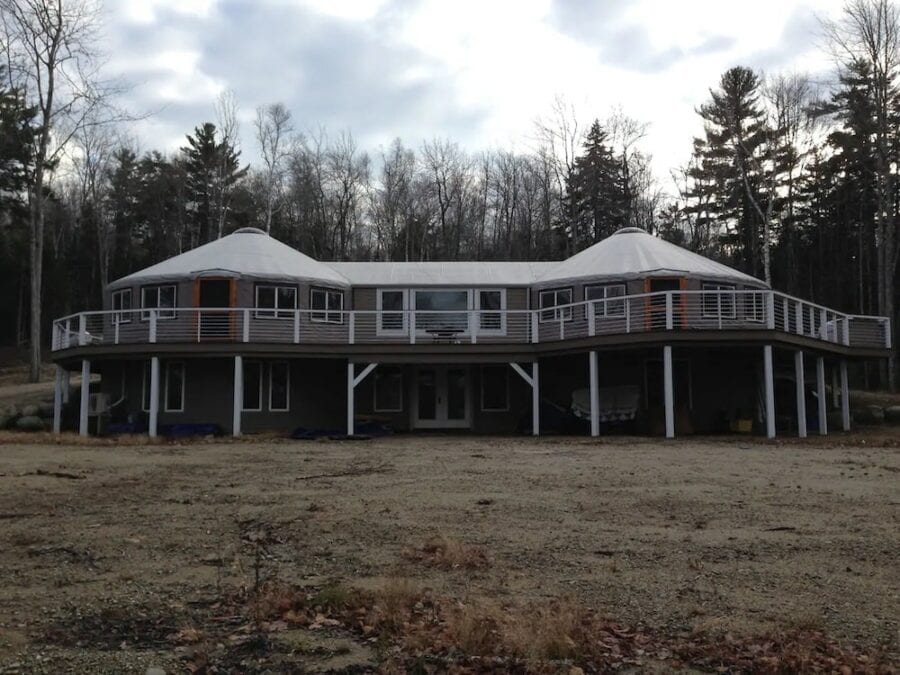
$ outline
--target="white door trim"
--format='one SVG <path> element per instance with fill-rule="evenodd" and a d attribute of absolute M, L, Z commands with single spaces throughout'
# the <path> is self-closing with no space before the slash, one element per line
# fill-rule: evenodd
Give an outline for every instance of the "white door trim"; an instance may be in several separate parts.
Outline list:
<path fill-rule="evenodd" d="M 473 403 L 471 370 L 468 366 L 442 365 L 430 365 L 426 366 L 416 366 L 412 380 L 411 413 L 411 427 L 421 429 L 461 429 L 472 428 L 472 409 Z M 459 367 L 465 374 L 465 418 L 457 420 L 447 419 L 447 370 Z M 433 370 L 435 374 L 435 387 L 436 397 L 440 397 L 441 403 L 435 402 L 435 420 L 423 420 L 419 418 L 419 394 L 418 389 L 419 373 L 424 370 Z"/>

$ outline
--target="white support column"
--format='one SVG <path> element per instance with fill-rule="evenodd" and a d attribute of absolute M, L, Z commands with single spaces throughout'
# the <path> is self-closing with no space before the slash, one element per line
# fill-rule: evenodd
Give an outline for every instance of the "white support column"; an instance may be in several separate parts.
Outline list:
<path fill-rule="evenodd" d="M 150 363 L 150 392 L 148 433 L 151 438 L 155 438 L 158 434 L 159 393 L 160 387 L 160 366 L 159 357 L 153 356 Z"/>
<path fill-rule="evenodd" d="M 53 432 L 58 435 L 61 430 L 62 399 L 63 395 L 62 391 L 64 383 L 64 369 L 57 363 L 55 373 L 54 401 Z"/>
<path fill-rule="evenodd" d="M 674 438 L 675 434 L 674 405 L 672 347 L 665 344 L 663 354 L 664 384 L 665 420 L 666 438 Z"/>
<path fill-rule="evenodd" d="M 840 371 L 841 393 L 840 399 L 841 403 L 842 425 L 844 431 L 850 431 L 850 406 L 849 395 L 848 372 L 846 360 L 841 360 L 840 365 Z"/>
<path fill-rule="evenodd" d="M 827 403 L 826 398 L 825 375 L 824 356 L 818 356 L 816 361 L 817 383 L 818 414 L 819 420 L 818 426 L 820 435 L 827 435 Z"/>
<path fill-rule="evenodd" d="M 79 427 L 79 432 L 81 436 L 88 436 L 88 419 L 89 401 L 90 379 L 90 361 L 86 359 L 82 359 L 81 378 L 80 406 Z"/>
<path fill-rule="evenodd" d="M 765 410 L 767 436 L 769 439 L 776 437 L 774 386 L 773 349 L 771 345 L 764 345 L 764 378 L 765 398 L 766 412 Z"/>
<path fill-rule="evenodd" d="M 347 408 L 346 412 L 347 436 L 354 436 L 354 392 L 355 388 L 354 384 L 355 376 L 354 374 L 355 368 L 353 361 L 348 361 L 347 368 Z"/>
<path fill-rule="evenodd" d="M 537 360 L 532 364 L 532 404 L 533 408 L 532 415 L 532 424 L 533 428 L 532 433 L 534 436 L 538 436 L 540 432 L 540 402 L 539 379 L 539 364 Z"/>
<path fill-rule="evenodd" d="M 798 435 L 801 439 L 807 437 L 806 403 L 805 398 L 805 381 L 803 352 L 799 350 L 795 352 L 795 369 L 796 391 L 797 419 Z"/>
<path fill-rule="evenodd" d="M 234 373 L 233 396 L 233 418 L 232 435 L 238 438 L 241 434 L 243 399 L 243 363 L 242 356 L 238 355 L 234 357 Z"/>
<path fill-rule="evenodd" d="M 599 431 L 600 421 L 599 417 L 598 360 L 598 353 L 593 350 L 589 352 L 589 367 L 591 420 L 591 436 L 595 437 L 599 436 Z"/>

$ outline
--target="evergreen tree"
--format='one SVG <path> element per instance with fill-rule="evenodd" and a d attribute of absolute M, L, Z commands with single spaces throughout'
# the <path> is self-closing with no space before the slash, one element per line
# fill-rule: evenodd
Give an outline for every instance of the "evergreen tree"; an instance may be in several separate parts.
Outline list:
<path fill-rule="evenodd" d="M 24 98 L 18 90 L 0 87 L 0 223 L 12 221 L 13 217 L 28 215 L 22 211 L 27 207 L 27 190 L 33 165 L 33 145 L 35 108 L 26 106 Z M 0 65 L 0 82 L 3 78 L 4 70 Z"/>

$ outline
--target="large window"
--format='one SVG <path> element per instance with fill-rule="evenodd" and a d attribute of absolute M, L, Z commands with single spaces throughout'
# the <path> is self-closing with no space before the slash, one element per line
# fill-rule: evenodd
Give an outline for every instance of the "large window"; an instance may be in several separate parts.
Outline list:
<path fill-rule="evenodd" d="M 175 311 L 177 296 L 177 287 L 174 285 L 161 285 L 159 286 L 149 286 L 141 288 L 141 301 L 142 313 L 142 319 L 147 320 L 150 316 L 150 312 L 145 310 L 158 309 L 157 319 L 171 319 L 175 317 Z"/>
<path fill-rule="evenodd" d="M 374 412 L 403 412 L 403 378 L 401 368 L 384 367 L 375 369 L 374 378 Z"/>
<path fill-rule="evenodd" d="M 540 321 L 544 322 L 560 320 L 564 320 L 568 321 L 572 319 L 572 306 L 557 308 L 563 305 L 571 305 L 572 301 L 572 288 L 565 288 L 563 289 L 557 289 L 541 291 L 539 295 L 540 313 Z"/>
<path fill-rule="evenodd" d="M 457 333 L 465 332 L 468 328 L 469 290 L 416 290 L 414 307 L 416 311 L 415 324 L 417 331 L 422 332 L 450 331 Z"/>
<path fill-rule="evenodd" d="M 625 300 L 617 300 L 613 298 L 621 298 L 626 295 L 626 288 L 624 284 L 614 284 L 612 285 L 603 285 L 589 286 L 585 287 L 585 300 L 589 300 L 606 301 L 604 302 L 597 302 L 593 305 L 596 318 L 600 318 L 625 317 Z"/>
<path fill-rule="evenodd" d="M 269 366 L 269 410 L 275 412 L 284 412 L 289 410 L 290 406 L 290 368 L 288 362 L 272 362 Z"/>
<path fill-rule="evenodd" d="M 506 291 L 502 289 L 476 290 L 476 307 L 479 311 L 479 331 L 483 333 L 496 333 L 501 334 L 505 332 L 506 323 L 505 319 L 506 299 Z"/>
<path fill-rule="evenodd" d="M 185 380 L 185 364 L 182 362 L 167 362 L 165 368 L 165 412 L 183 412 L 184 408 Z"/>
<path fill-rule="evenodd" d="M 702 314 L 704 318 L 725 319 L 734 319 L 736 316 L 734 285 L 708 283 L 704 283 L 702 288 L 704 292 L 702 298 Z M 720 293 L 715 293 L 715 291 L 727 291 Z"/>
<path fill-rule="evenodd" d="M 292 318 L 297 307 L 297 288 L 293 286 L 256 285 L 255 309 L 255 318 Z"/>
<path fill-rule="evenodd" d="M 114 310 L 113 319 L 115 323 L 126 323 L 131 322 L 132 318 L 132 292 L 131 288 L 114 291 L 111 296 L 112 304 L 112 309 Z"/>
<path fill-rule="evenodd" d="M 406 333 L 407 292 L 403 290 L 395 290 L 379 289 L 377 299 L 378 320 L 377 329 L 378 334 Z"/>
<path fill-rule="evenodd" d="M 324 288 L 312 288 L 310 292 L 310 306 L 313 311 L 310 318 L 313 322 L 343 324 L 343 291 Z"/>
<path fill-rule="evenodd" d="M 262 411 L 262 382 L 263 372 L 262 363 L 258 361 L 243 361 L 243 391 L 242 410 L 251 412 Z"/>
<path fill-rule="evenodd" d="M 506 365 L 491 365 L 481 367 L 481 410 L 487 412 L 509 411 L 509 386 L 508 369 Z"/>

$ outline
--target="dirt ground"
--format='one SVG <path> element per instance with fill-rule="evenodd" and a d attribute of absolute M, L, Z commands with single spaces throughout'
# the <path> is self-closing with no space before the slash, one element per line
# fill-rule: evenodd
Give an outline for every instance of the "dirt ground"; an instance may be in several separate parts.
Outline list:
<path fill-rule="evenodd" d="M 900 664 L 900 450 L 891 439 L 835 436 L 823 441 L 767 443 L 750 439 L 684 440 L 402 436 L 364 441 L 225 441 L 153 445 L 24 444 L 7 435 L 0 452 L 0 672 L 144 672 L 149 666 L 185 673 L 183 655 L 167 639 L 229 589 L 252 583 L 256 574 L 314 587 L 336 582 L 366 588 L 402 578 L 465 602 L 475 598 L 516 602 L 566 596 L 630 625 L 645 625 L 665 634 L 699 631 L 759 634 L 775 628 L 804 627 L 819 630 L 889 663 Z M 378 666 L 380 654 L 367 643 L 322 631 L 295 631 L 293 656 L 303 668 L 354 672 Z M 483 550 L 490 564 L 472 570 L 432 568 L 407 554 L 437 535 Z M 265 529 L 270 542 L 262 560 L 247 552 L 247 531 Z"/>

